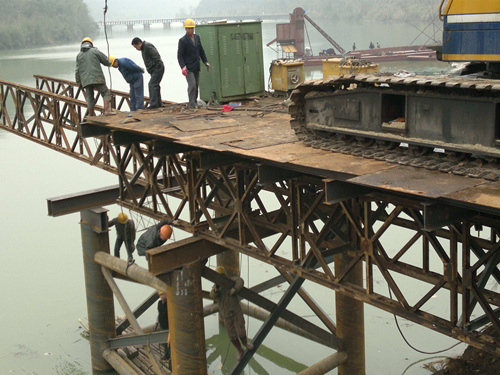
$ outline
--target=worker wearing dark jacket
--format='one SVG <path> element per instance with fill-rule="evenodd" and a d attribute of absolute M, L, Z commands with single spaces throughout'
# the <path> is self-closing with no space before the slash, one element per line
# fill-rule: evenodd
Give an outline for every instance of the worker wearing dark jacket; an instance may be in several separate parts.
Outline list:
<path fill-rule="evenodd" d="M 132 44 L 136 50 L 141 51 L 141 52 L 146 69 L 151 76 L 151 78 L 148 85 L 149 89 L 150 104 L 149 108 L 158 108 L 162 107 L 161 90 L 160 83 L 164 74 L 165 67 L 160 55 L 154 45 L 148 42 L 144 41 L 137 37 L 132 40 Z"/>
<path fill-rule="evenodd" d="M 144 109 L 144 96 L 143 77 L 144 69 L 140 67 L 136 64 L 130 59 L 126 58 L 116 58 L 113 56 L 108 56 L 109 60 L 112 62 L 112 66 L 118 69 L 130 87 L 129 95 L 130 99 L 130 109 L 132 112 L 138 109 Z"/>
<path fill-rule="evenodd" d="M 104 53 L 100 52 L 97 48 L 93 47 L 93 42 L 91 38 L 87 37 L 82 40 L 80 52 L 77 56 L 76 61 L 75 80 L 78 85 L 85 90 L 86 100 L 88 108 L 88 112 L 90 116 L 96 116 L 95 109 L 96 101 L 94 95 L 94 90 L 98 91 L 103 98 L 104 104 L 104 115 L 113 114 L 110 104 L 111 98 L 111 93 L 106 84 L 105 78 L 100 65 L 111 66 L 111 63 Z"/>
<path fill-rule="evenodd" d="M 169 219 L 162 221 L 155 225 L 151 227 L 144 233 L 140 237 L 137 243 L 137 250 L 139 255 L 146 256 L 146 250 L 158 247 L 164 244 L 170 237 L 172 233 L 172 229 L 169 225 L 177 222 Z"/>
<path fill-rule="evenodd" d="M 214 285 L 210 293 L 210 298 L 216 301 L 218 305 L 219 311 L 223 319 L 229 339 L 238 351 L 237 360 L 240 361 L 244 351 L 240 344 L 240 340 L 244 347 L 250 350 L 254 348 L 253 344 L 248 342 L 245 327 L 245 323 L 239 299 L 237 296 L 238 292 L 243 288 L 244 282 L 242 278 L 238 277 L 233 277 L 232 280 L 236 282 L 233 287 L 229 289 L 223 286 Z M 225 268 L 220 266 L 216 268 L 217 272 L 225 275 Z"/>
<path fill-rule="evenodd" d="M 135 249 L 136 230 L 134 221 L 128 218 L 127 214 L 121 213 L 116 217 L 108 222 L 108 227 L 112 227 L 115 226 L 117 235 L 115 245 L 114 252 L 114 256 L 120 258 L 120 250 L 123 243 L 124 243 L 127 251 L 129 261 L 134 260 L 132 255 Z"/>
<path fill-rule="evenodd" d="M 178 46 L 177 58 L 183 74 L 186 78 L 188 85 L 189 108 L 195 108 L 197 103 L 199 82 L 199 73 L 201 69 L 200 58 L 209 70 L 210 66 L 201 42 L 200 36 L 194 33 L 195 22 L 191 19 L 187 19 L 184 23 L 186 33 L 183 37 L 179 39 Z"/>
<path fill-rule="evenodd" d="M 162 330 L 169 330 L 168 310 L 167 305 L 167 298 L 165 292 L 159 292 L 160 299 L 157 306 L 158 312 L 157 322 Z M 167 343 L 162 344 L 164 349 L 164 353 L 161 360 L 170 360 L 171 356 L 170 349 L 170 334 L 168 334 Z"/>

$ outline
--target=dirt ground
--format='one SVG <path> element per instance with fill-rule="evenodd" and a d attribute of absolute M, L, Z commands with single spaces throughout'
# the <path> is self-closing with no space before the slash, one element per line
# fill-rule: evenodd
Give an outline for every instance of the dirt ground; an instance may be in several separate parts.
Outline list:
<path fill-rule="evenodd" d="M 435 363 L 426 365 L 427 369 L 436 375 L 500 375 L 500 357 L 484 352 L 476 348 L 469 346 L 464 352 L 461 357 L 447 359 L 444 363 Z M 499 336 L 491 333 L 494 332 L 488 332 L 489 329 L 484 332 L 497 337 Z"/>

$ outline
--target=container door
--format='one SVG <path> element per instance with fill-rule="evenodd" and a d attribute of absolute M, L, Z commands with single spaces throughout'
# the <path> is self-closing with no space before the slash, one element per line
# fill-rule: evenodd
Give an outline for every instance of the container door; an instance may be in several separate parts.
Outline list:
<path fill-rule="evenodd" d="M 244 70 L 245 92 L 247 94 L 263 92 L 265 89 L 264 83 L 263 60 L 261 24 L 255 24 L 242 25 L 241 30 L 242 28 L 241 36 L 243 56 Z"/>
<path fill-rule="evenodd" d="M 245 94 L 245 86 L 243 66 L 244 66 L 242 52 L 241 28 L 239 24 L 232 26 L 222 26 L 218 27 L 220 63 L 220 73 L 222 98 Z"/>

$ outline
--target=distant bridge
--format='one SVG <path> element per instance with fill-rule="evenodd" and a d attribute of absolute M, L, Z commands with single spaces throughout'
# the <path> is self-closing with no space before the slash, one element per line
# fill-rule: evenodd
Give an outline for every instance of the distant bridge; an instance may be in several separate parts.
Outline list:
<path fill-rule="evenodd" d="M 146 30 L 153 24 L 163 24 L 164 27 L 168 27 L 173 23 L 183 23 L 186 18 L 157 18 L 155 19 L 147 19 L 125 20 L 110 20 L 105 23 L 107 28 L 109 27 L 121 25 L 126 25 L 129 30 L 133 29 L 134 25 L 142 25 Z M 280 14 L 264 14 L 256 15 L 234 16 L 202 17 L 193 18 L 196 24 L 201 24 L 214 21 L 223 20 L 237 21 L 244 20 L 273 20 L 284 19 L 288 20 L 290 14 L 286 13 Z M 97 23 L 100 27 L 104 27 L 104 21 L 98 21 Z"/>

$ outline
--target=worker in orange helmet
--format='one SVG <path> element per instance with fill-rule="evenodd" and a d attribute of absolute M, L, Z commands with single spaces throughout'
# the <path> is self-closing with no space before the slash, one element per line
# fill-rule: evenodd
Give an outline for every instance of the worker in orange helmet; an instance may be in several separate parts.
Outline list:
<path fill-rule="evenodd" d="M 155 225 L 149 228 L 146 232 L 142 234 L 137 242 L 136 248 L 139 255 L 146 256 L 146 250 L 158 247 L 164 244 L 171 236 L 173 231 L 171 225 L 178 225 L 180 221 L 167 219 L 162 221 Z"/>

